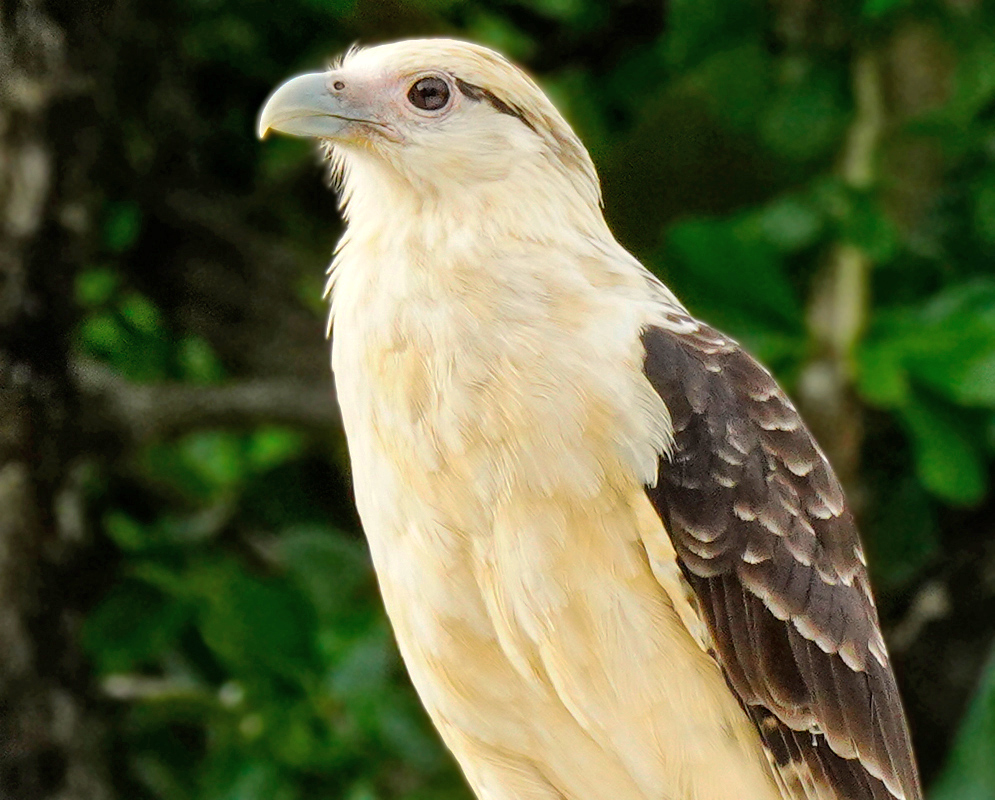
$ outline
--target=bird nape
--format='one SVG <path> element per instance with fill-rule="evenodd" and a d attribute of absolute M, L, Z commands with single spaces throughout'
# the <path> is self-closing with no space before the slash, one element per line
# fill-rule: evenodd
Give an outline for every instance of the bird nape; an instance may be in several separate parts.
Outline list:
<path fill-rule="evenodd" d="M 318 138 L 332 163 L 347 226 L 329 272 L 333 366 L 360 513 L 389 617 L 413 683 L 438 730 L 481 800 L 921 800 L 922 794 L 904 715 L 871 594 L 861 545 L 839 482 L 793 406 L 768 373 L 733 341 L 692 317 L 674 295 L 616 242 L 602 218 L 598 178 L 586 149 L 535 83 L 503 57 L 476 44 L 439 39 L 406 41 L 351 51 L 327 72 L 297 76 L 277 88 L 261 110 L 258 129 Z"/>

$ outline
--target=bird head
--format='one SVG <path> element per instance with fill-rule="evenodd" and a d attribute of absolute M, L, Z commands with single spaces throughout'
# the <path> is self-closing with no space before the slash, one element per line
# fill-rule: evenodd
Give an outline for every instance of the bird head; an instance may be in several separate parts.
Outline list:
<path fill-rule="evenodd" d="M 476 44 L 446 39 L 406 40 L 367 48 L 354 48 L 325 72 L 300 75 L 286 81 L 271 94 L 259 113 L 258 131 L 261 138 L 271 130 L 321 140 L 343 178 L 346 200 L 356 185 L 395 192 L 405 187 L 420 199 L 442 197 L 472 203 L 474 199 L 489 198 L 492 205 L 506 205 L 508 198 L 494 199 L 494 192 L 512 193 L 520 181 L 559 195 L 572 193 L 583 204 L 598 210 L 601 190 L 590 156 L 563 118 L 530 77 L 499 54 Z"/>

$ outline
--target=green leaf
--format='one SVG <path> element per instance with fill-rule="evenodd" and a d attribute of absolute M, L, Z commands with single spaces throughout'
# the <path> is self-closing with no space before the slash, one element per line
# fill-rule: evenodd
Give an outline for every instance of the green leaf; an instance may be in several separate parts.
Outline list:
<path fill-rule="evenodd" d="M 145 334 L 157 334 L 162 326 L 162 319 L 158 308 L 147 298 L 135 292 L 129 292 L 122 300 L 120 306 L 121 315 L 137 330 Z"/>
<path fill-rule="evenodd" d="M 589 13 L 589 4 L 583 0 L 527 0 L 523 2 L 519 0 L 519 4 L 527 7 L 530 11 L 535 12 L 556 20 L 561 23 L 575 22 Z"/>
<path fill-rule="evenodd" d="M 911 0 L 865 0 L 862 10 L 862 14 L 866 17 L 872 19 L 876 19 L 882 17 L 891 12 L 909 5 Z"/>
<path fill-rule="evenodd" d="M 910 434 L 915 455 L 917 473 L 924 486 L 945 501 L 957 505 L 975 505 L 983 499 L 987 485 L 987 468 L 977 440 L 958 417 L 945 407 L 916 398 L 901 407 L 900 416 Z"/>
<path fill-rule="evenodd" d="M 320 743 L 316 734 L 313 716 L 302 714 L 290 714 L 282 720 L 277 736 L 272 737 L 272 746 L 277 759 L 281 762 L 295 768 L 304 768 L 315 762 L 320 752 Z"/>
<path fill-rule="evenodd" d="M 190 575 L 190 582 L 200 598 L 200 628 L 204 640 L 214 653 L 237 674 L 257 675 L 262 671 L 271 671 L 296 681 L 314 668 L 314 618 L 308 605 L 292 587 L 275 579 L 265 580 L 249 575 L 232 561 L 217 561 L 200 564 Z"/>
<path fill-rule="evenodd" d="M 143 785 L 149 789 L 157 800 L 190 800 L 194 795 L 193 788 L 190 784 L 191 770 L 178 770 L 168 763 L 161 752 L 144 750 L 145 742 L 138 746 L 131 745 L 132 752 L 129 761 L 129 772 Z"/>
<path fill-rule="evenodd" d="M 332 622 L 355 603 L 357 590 L 372 585 L 372 567 L 365 549 L 360 543 L 332 530 L 315 526 L 300 526 L 288 530 L 281 536 L 279 547 L 280 558 L 287 570 L 288 578 L 298 586 L 314 606 L 321 618 Z"/>
<path fill-rule="evenodd" d="M 120 352 L 130 335 L 115 316 L 109 313 L 101 313 L 85 318 L 81 326 L 79 333 L 80 342 L 84 350 L 95 355 L 106 355 Z"/>
<path fill-rule="evenodd" d="M 663 42 L 667 62 L 674 68 L 686 67 L 710 52 L 721 52 L 730 48 L 730 39 L 739 39 L 759 26 L 759 17 L 749 3 L 730 3 L 723 0 L 672 0 L 668 5 L 668 30 Z"/>
<path fill-rule="evenodd" d="M 207 431 L 190 433 L 176 444 L 185 466 L 206 485 L 215 489 L 224 489 L 233 487 L 240 482 L 246 473 L 246 465 L 242 443 L 242 437 L 238 434 L 226 431 Z"/>
<path fill-rule="evenodd" d="M 995 50 L 995 38 L 989 30 L 988 35 L 978 37 L 965 49 L 960 53 L 955 78 L 952 84 L 954 89 L 953 96 L 941 113 L 954 122 L 964 125 L 969 122 L 984 109 L 995 95 L 995 62 L 992 58 L 992 54 Z"/>
<path fill-rule="evenodd" d="M 771 90 L 769 54 L 754 42 L 746 42 L 739 46 L 721 50 L 709 56 L 693 71 L 686 74 L 681 81 L 681 87 L 688 91 L 707 108 L 710 114 L 734 131 L 753 134 L 758 121 L 757 106 L 766 100 Z"/>
<path fill-rule="evenodd" d="M 977 357 L 967 359 L 953 372 L 948 381 L 948 387 L 952 397 L 963 405 L 995 408 L 995 346 L 990 351 Z"/>
<path fill-rule="evenodd" d="M 910 473 L 897 475 L 889 474 L 884 488 L 875 492 L 875 502 L 868 513 L 870 519 L 864 533 L 875 585 L 879 587 L 894 587 L 906 585 L 920 573 L 922 569 L 941 553 L 935 505 L 919 481 Z"/>
<path fill-rule="evenodd" d="M 103 518 L 103 530 L 122 549 L 128 551 L 135 551 L 143 549 L 147 544 L 149 537 L 147 529 L 132 517 L 120 510 L 112 510 Z"/>
<path fill-rule="evenodd" d="M 470 6 L 466 8 L 466 30 L 472 39 L 498 50 L 519 63 L 528 62 L 535 49 L 535 43 L 532 38 L 518 28 L 503 14 L 484 8 Z"/>
<path fill-rule="evenodd" d="M 351 15 L 354 11 L 358 0 L 301 0 L 306 5 L 315 8 L 323 12 L 333 19 L 337 19 Z"/>
<path fill-rule="evenodd" d="M 995 283 L 980 281 L 949 289 L 939 294 L 923 306 L 878 313 L 868 334 L 857 353 L 857 386 L 863 397 L 873 404 L 883 407 L 895 407 L 905 402 L 910 395 L 913 385 L 926 386 L 957 404 L 966 407 L 995 407 Z"/>
<path fill-rule="evenodd" d="M 286 462 L 299 455 L 305 446 L 305 438 L 300 431 L 272 426 L 258 429 L 251 434 L 248 441 L 246 455 L 249 463 L 254 470 L 266 471 Z"/>
<path fill-rule="evenodd" d="M 191 583 L 189 574 L 183 570 L 151 559 L 146 559 L 132 565 L 129 574 L 137 580 L 147 583 L 164 593 L 181 600 L 196 600 L 199 596 L 195 586 Z"/>
<path fill-rule="evenodd" d="M 191 468 L 188 459 L 176 442 L 161 442 L 149 445 L 140 452 L 137 460 L 141 471 L 148 475 L 150 479 L 190 498 L 202 501 L 208 501 L 216 497 L 218 490 L 215 485 L 204 481 L 199 471 Z"/>
<path fill-rule="evenodd" d="M 296 800 L 296 796 L 288 786 L 286 777 L 277 765 L 263 761 L 245 760 L 238 763 L 236 772 L 228 776 L 214 775 L 205 788 L 204 800 Z"/>
<path fill-rule="evenodd" d="M 780 88 L 759 120 L 761 140 L 778 155 L 796 161 L 807 161 L 827 154 L 841 136 L 846 124 L 846 115 L 840 91 L 828 75 L 806 70 L 794 81 Z"/>
<path fill-rule="evenodd" d="M 866 253 L 873 262 L 880 263 L 891 261 L 900 251 L 900 240 L 898 232 L 894 224 L 882 208 L 877 198 L 867 193 L 850 193 L 850 204 L 842 221 L 842 237 Z"/>
<path fill-rule="evenodd" d="M 378 796 L 368 781 L 364 779 L 355 783 L 349 790 L 344 800 L 379 800 Z"/>
<path fill-rule="evenodd" d="M 136 241 L 141 230 L 142 214 L 138 205 L 132 202 L 116 202 L 108 205 L 104 222 L 103 241 L 108 250 L 114 253 L 120 253 L 130 248 Z"/>
<path fill-rule="evenodd" d="M 385 690 L 389 677 L 389 669 L 394 651 L 391 639 L 387 631 L 377 626 L 364 637 L 354 642 L 336 666 L 331 677 L 331 688 L 336 695 L 364 702 L 368 698 L 376 695 Z"/>
<path fill-rule="evenodd" d="M 866 340 L 859 344 L 855 352 L 856 388 L 861 397 L 870 404 L 883 408 L 897 408 L 908 400 L 911 390 L 911 385 L 908 372 L 904 362 L 906 353 L 902 342 L 885 339 L 884 341 Z"/>
<path fill-rule="evenodd" d="M 992 394 L 992 363 L 995 358 L 995 285 L 984 280 L 947 290 L 936 297 L 924 308 L 915 337 L 916 347 L 909 352 L 908 365 L 914 375 L 961 405 L 986 405 Z"/>
<path fill-rule="evenodd" d="M 82 271 L 76 276 L 75 292 L 76 300 L 80 305 L 92 307 L 106 304 L 110 301 L 120 284 L 120 278 L 112 269 L 105 267 L 99 267 Z"/>
<path fill-rule="evenodd" d="M 394 692 L 394 702 L 380 704 L 378 711 L 377 726 L 379 734 L 388 742 L 392 749 L 400 754 L 403 758 L 424 771 L 436 770 L 441 760 L 440 749 L 435 738 L 420 721 L 421 714 L 415 707 L 414 698 L 400 697 Z M 409 701 L 402 705 L 401 700 Z"/>
<path fill-rule="evenodd" d="M 982 240 L 995 246 L 995 171 L 989 171 L 973 190 L 974 211 L 973 216 L 975 229 Z"/>
<path fill-rule="evenodd" d="M 224 377 L 224 371 L 220 361 L 209 343 L 203 337 L 191 335 L 183 338 L 180 343 L 177 357 L 182 377 L 191 382 L 202 384 L 210 384 L 219 382 Z"/>
<path fill-rule="evenodd" d="M 82 631 L 82 643 L 90 658 L 101 673 L 132 672 L 148 664 L 174 645 L 191 617 L 191 608 L 148 585 L 134 581 L 126 581 L 116 585 L 87 618 Z"/>
<path fill-rule="evenodd" d="M 200 544 L 216 535 L 231 518 L 231 507 L 228 503 L 221 502 L 184 514 L 172 514 L 164 512 L 148 524 L 142 524 L 121 510 L 110 510 L 103 519 L 104 531 L 122 550 L 133 553 L 180 545 Z"/>
<path fill-rule="evenodd" d="M 995 760 L 992 756 L 995 739 L 995 652 L 981 675 L 981 682 L 961 726 L 943 771 L 930 792 L 930 800 L 995 800 Z"/>
<path fill-rule="evenodd" d="M 802 313 L 798 298 L 786 274 L 780 254 L 759 235 L 756 220 L 746 215 L 738 218 L 693 220 L 679 223 L 668 231 L 667 246 L 671 259 L 681 264 L 673 270 L 680 271 L 691 294 L 717 307 L 738 307 L 772 328 L 771 322 L 779 323 L 782 329 L 800 329 Z"/>
<path fill-rule="evenodd" d="M 753 216 L 760 235 L 778 249 L 784 252 L 793 252 L 812 245 L 817 241 L 824 229 L 823 215 L 817 207 L 802 197 L 795 195 L 784 195 L 761 207 Z"/>

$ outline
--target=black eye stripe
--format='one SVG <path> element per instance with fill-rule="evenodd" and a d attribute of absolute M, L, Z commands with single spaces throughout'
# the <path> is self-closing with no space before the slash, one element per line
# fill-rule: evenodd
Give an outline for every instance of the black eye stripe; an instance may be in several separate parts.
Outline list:
<path fill-rule="evenodd" d="M 444 107 L 448 104 L 450 97 L 450 90 L 448 85 L 442 78 L 431 76 L 417 80 L 410 88 L 408 92 L 408 99 L 411 104 L 422 110 L 435 111 Z"/>
<path fill-rule="evenodd" d="M 522 110 L 505 102 L 488 90 L 484 88 L 456 78 L 456 85 L 460 92 L 470 100 L 486 102 L 499 112 L 518 119 L 535 133 L 536 128 Z"/>

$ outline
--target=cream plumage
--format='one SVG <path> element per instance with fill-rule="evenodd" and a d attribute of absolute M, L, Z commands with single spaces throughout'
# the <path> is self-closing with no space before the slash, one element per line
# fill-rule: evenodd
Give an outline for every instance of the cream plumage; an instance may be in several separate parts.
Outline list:
<path fill-rule="evenodd" d="M 485 47 L 450 40 L 419 40 L 354 50 L 326 73 L 299 76 L 278 87 L 261 112 L 259 128 L 321 139 L 337 171 L 347 226 L 331 269 L 333 365 L 353 469 L 357 501 L 387 609 L 412 680 L 436 726 L 481 800 L 922 800 L 901 706 L 879 628 L 856 533 L 837 480 L 795 411 L 768 374 L 733 342 L 692 318 L 674 296 L 615 241 L 601 216 L 598 178 L 585 149 L 550 102 L 525 74 Z"/>

